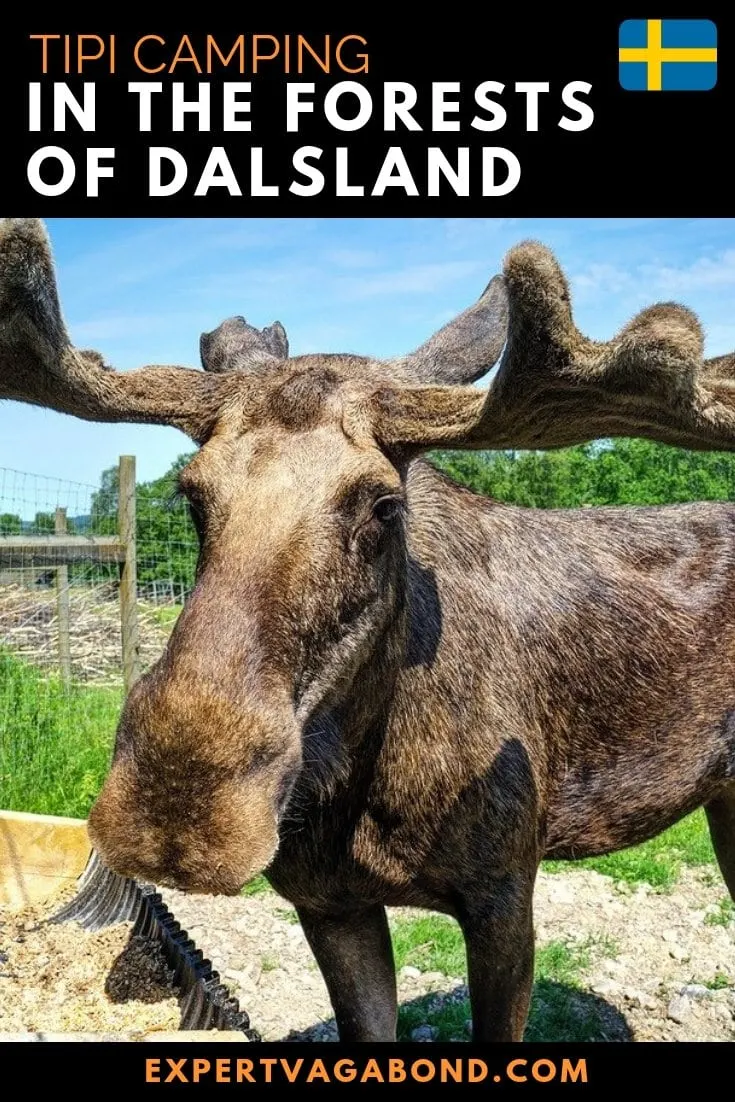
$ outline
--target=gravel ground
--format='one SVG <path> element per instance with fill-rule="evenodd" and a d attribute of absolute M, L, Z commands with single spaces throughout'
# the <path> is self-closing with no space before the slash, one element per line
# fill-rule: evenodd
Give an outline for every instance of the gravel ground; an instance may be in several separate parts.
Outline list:
<path fill-rule="evenodd" d="M 644 884 L 634 889 L 591 871 L 578 869 L 560 875 L 540 874 L 534 903 L 538 946 L 556 940 L 589 947 L 590 964 L 580 976 L 582 991 L 576 999 L 580 1014 L 593 1021 L 600 1040 L 735 1040 L 735 923 L 724 926 L 711 922 L 725 893 L 722 883 L 710 870 L 685 870 L 672 893 L 658 894 Z M 273 892 L 239 898 L 194 896 L 166 890 L 163 898 L 233 990 L 264 1040 L 320 1041 L 337 1039 L 326 990 L 292 908 Z M 399 1000 L 404 1003 L 433 992 L 435 1005 L 467 996 L 461 979 L 407 967 L 399 972 Z M 419 1026 L 414 1039 L 433 1040 L 433 1029 Z M 395 909 L 392 918 L 412 913 Z"/>
<path fill-rule="evenodd" d="M 735 922 L 719 924 L 724 888 L 712 870 L 685 870 L 672 893 L 659 894 L 645 884 L 633 889 L 589 870 L 573 869 L 560 875 L 540 874 L 534 903 L 538 946 L 554 941 L 585 947 L 588 964 L 578 976 L 580 990 L 571 996 L 571 1007 L 600 1040 L 735 1040 Z M 60 906 L 60 899 L 21 914 L 0 910 L 0 1032 L 97 1030 L 114 1032 L 177 1029 L 179 1012 L 164 964 L 149 947 L 130 940 L 128 923 L 89 935 L 74 924 L 35 928 L 39 920 Z M 176 916 L 234 992 L 264 1040 L 318 1041 L 337 1039 L 327 992 L 292 908 L 273 892 L 238 898 L 188 895 L 168 890 L 162 894 Z M 467 998 L 463 979 L 407 966 L 399 971 L 399 999 L 405 1005 L 430 994 L 433 1007 Z M 427 1021 L 413 1028 L 414 1040 L 434 1040 L 435 1029 Z M 391 920 L 422 912 L 392 910 Z"/>

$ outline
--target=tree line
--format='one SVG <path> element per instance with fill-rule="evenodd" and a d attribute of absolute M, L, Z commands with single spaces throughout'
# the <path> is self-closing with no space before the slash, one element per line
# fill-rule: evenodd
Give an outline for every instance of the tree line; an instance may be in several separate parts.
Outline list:
<path fill-rule="evenodd" d="M 439 466 L 457 480 L 475 490 L 502 502 L 542 508 L 566 508 L 586 505 L 663 504 L 702 500 L 735 500 L 735 454 L 715 452 L 693 452 L 639 439 L 621 439 L 614 441 L 601 441 L 548 452 L 439 452 L 433 457 Z"/>
<path fill-rule="evenodd" d="M 55 530 L 55 514 L 50 512 L 37 512 L 33 521 L 23 522 L 19 515 L 10 513 L 0 513 L 0 535 L 5 536 L 19 535 L 24 532 L 32 532 L 36 534 L 53 534 Z M 67 518 L 67 530 L 69 534 L 76 534 L 77 529 L 72 519 Z"/>

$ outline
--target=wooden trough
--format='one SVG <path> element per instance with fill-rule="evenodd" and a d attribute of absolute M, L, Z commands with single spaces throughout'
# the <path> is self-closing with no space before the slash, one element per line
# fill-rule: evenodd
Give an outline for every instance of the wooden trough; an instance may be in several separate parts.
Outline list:
<path fill-rule="evenodd" d="M 0 811 L 0 905 L 16 907 L 42 902 L 78 879 L 84 871 L 90 857 L 90 845 L 84 820 L 4 811 Z"/>

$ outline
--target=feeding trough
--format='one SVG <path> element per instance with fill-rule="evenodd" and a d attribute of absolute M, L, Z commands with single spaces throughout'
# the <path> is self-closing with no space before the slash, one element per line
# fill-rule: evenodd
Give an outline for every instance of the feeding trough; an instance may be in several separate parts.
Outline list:
<path fill-rule="evenodd" d="M 182 928 L 153 885 L 142 884 L 114 873 L 91 851 L 84 821 L 0 811 L 0 911 L 12 915 L 23 909 L 35 916 L 46 906 L 48 911 L 40 922 L 26 926 L 14 942 L 24 942 L 39 930 L 74 922 L 91 936 L 98 931 L 124 924 L 129 925 L 129 944 L 156 957 L 167 976 L 179 1008 L 178 1031 L 216 1031 L 218 1041 L 225 1031 L 242 1039 L 257 1040 L 259 1036 L 250 1027 L 249 1018 L 219 979 L 210 962 Z M 12 968 L 12 949 L 0 957 L 0 979 L 4 969 Z M 67 889 L 75 892 L 62 906 L 54 908 L 52 901 Z M 56 960 L 55 965 L 63 971 L 64 962 Z"/>

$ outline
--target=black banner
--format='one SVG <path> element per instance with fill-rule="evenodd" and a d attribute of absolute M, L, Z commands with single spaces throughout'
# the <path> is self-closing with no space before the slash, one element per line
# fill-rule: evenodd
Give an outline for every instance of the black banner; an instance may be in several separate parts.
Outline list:
<path fill-rule="evenodd" d="M 583 16 L 518 7 L 485 15 L 479 28 L 458 17 L 406 29 L 376 32 L 356 23 L 328 32 L 303 29 L 256 34 L 240 27 L 202 31 L 166 30 L 142 20 L 136 31 L 70 31 L 61 24 L 53 34 L 7 29 L 2 36 L 2 92 L 5 153 L 0 193 L 7 209 L 50 216 L 228 215 L 239 216 L 628 215 L 632 216 L 729 215 L 733 205 L 728 171 L 717 161 L 731 127 L 733 92 L 732 18 L 687 10 L 686 27 L 620 10 Z M 621 69 L 621 50 L 628 41 L 642 44 L 627 56 L 644 58 Z M 700 41 L 715 41 L 714 54 L 696 46 Z"/>
<path fill-rule="evenodd" d="M 680 1090 L 698 1090 L 722 1077 L 727 1083 L 729 1046 L 705 1043 L 694 1046 L 670 1044 L 618 1045 L 392 1045 L 315 1045 L 191 1043 L 102 1043 L 83 1046 L 63 1041 L 39 1049 L 29 1044 L 11 1043 L 0 1049 L 6 1071 L 12 1069 L 26 1076 L 27 1084 L 57 1090 L 60 1085 L 100 1089 L 113 1082 L 118 1089 L 151 1094 L 239 1091 L 246 1097 L 268 1092 L 308 1092 L 320 1097 L 327 1093 L 380 1087 L 386 1091 L 413 1091 L 422 1086 L 453 1092 L 474 1091 L 478 1097 L 537 1097 L 596 1098 L 610 1090 L 664 1089 L 670 1085 Z"/>

